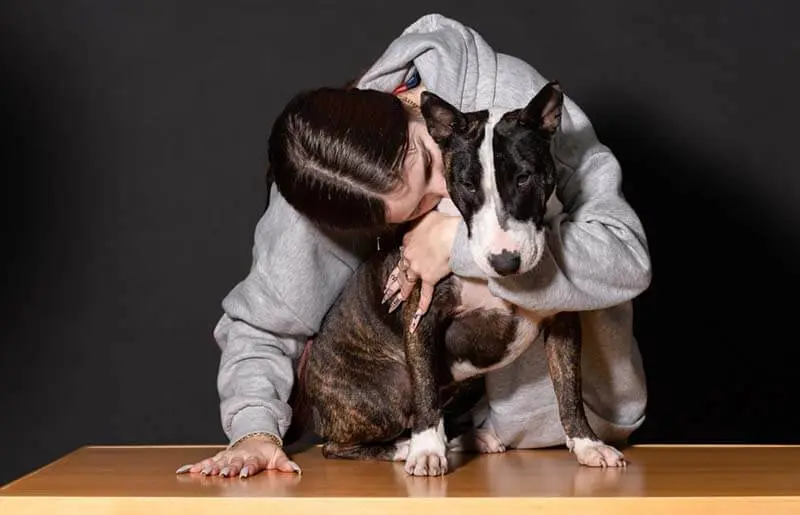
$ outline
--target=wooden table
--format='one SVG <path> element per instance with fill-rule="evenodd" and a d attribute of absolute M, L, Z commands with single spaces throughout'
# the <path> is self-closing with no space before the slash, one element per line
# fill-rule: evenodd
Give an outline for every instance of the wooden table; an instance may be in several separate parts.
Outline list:
<path fill-rule="evenodd" d="M 594 469 L 580 466 L 565 450 L 513 451 L 500 455 L 450 454 L 455 469 L 445 477 L 419 478 L 405 476 L 401 464 L 325 460 L 316 446 L 293 456 L 303 470 L 303 476 L 269 472 L 246 479 L 177 475 L 173 472 L 180 465 L 210 456 L 218 447 L 84 447 L 0 489 L 0 515 L 74 514 L 91 515 L 103 513 L 160 515 L 168 513 L 246 515 L 284 514 L 333 515 L 340 513 L 421 514 L 476 514 L 498 509 L 499 513 L 576 514 L 657 514 L 686 515 L 690 513 L 735 515 L 743 513 L 800 514 L 800 446 L 636 446 L 624 450 L 631 464 L 625 469 Z"/>

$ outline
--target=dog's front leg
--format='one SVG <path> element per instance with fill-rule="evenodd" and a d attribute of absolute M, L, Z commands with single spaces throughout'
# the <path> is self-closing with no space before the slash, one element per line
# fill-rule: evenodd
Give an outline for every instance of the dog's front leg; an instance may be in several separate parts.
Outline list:
<path fill-rule="evenodd" d="M 433 314 L 429 313 L 424 316 L 413 334 L 408 329 L 417 307 L 420 295 L 420 287 L 416 286 L 405 303 L 403 315 L 405 351 L 410 374 L 414 413 L 412 423 L 412 432 L 408 456 L 406 460 L 405 471 L 413 476 L 436 476 L 445 474 L 448 469 L 446 454 L 446 439 L 437 383 L 435 376 L 435 363 L 436 355 L 434 327 L 435 323 Z"/>
<path fill-rule="evenodd" d="M 589 425 L 584 409 L 581 384 L 581 327 L 578 313 L 570 312 L 556 314 L 545 328 L 544 342 L 549 370 L 558 404 L 561 421 L 566 434 L 566 446 L 574 453 L 581 464 L 589 466 L 625 466 L 624 457 L 618 450 L 606 444 L 599 439 Z"/>

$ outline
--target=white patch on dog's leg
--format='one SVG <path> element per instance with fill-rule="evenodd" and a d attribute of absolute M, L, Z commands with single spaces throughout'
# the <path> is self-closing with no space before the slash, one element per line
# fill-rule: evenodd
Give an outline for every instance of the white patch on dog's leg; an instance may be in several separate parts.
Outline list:
<path fill-rule="evenodd" d="M 396 461 L 406 461 L 408 457 L 409 453 L 410 445 L 410 440 L 407 438 L 400 439 L 396 440 L 395 445 L 396 450 L 392 460 Z"/>
<path fill-rule="evenodd" d="M 444 475 L 447 471 L 448 467 L 446 455 L 447 446 L 445 437 L 443 420 L 441 417 L 437 425 L 420 432 L 412 432 L 408 455 L 406 461 L 405 470 L 408 474 L 416 476 L 433 476 Z"/>
<path fill-rule="evenodd" d="M 505 452 L 506 448 L 502 441 L 496 435 L 491 429 L 474 429 L 451 440 L 448 444 L 449 450 L 456 452 L 500 453 Z"/>
<path fill-rule="evenodd" d="M 577 438 L 571 439 L 567 438 L 567 445 L 568 449 L 575 454 L 577 459 L 580 464 L 593 467 L 625 467 L 627 464 L 622 453 L 613 447 L 610 446 L 601 441 L 587 438 Z"/>

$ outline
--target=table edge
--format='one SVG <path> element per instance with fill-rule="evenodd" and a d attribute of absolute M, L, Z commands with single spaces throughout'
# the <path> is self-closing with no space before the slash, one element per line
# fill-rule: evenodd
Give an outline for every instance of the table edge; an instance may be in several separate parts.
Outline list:
<path fill-rule="evenodd" d="M 322 509 L 330 515 L 349 514 L 354 510 L 385 515 L 406 514 L 410 511 L 419 515 L 438 514 L 456 509 L 460 515 L 484 514 L 489 507 L 511 512 L 535 510 L 539 515 L 558 515 L 573 514 L 577 508 L 583 513 L 597 515 L 615 515 L 645 508 L 648 515 L 672 515 L 677 512 L 733 515 L 761 513 L 766 509 L 771 515 L 796 514 L 800 505 L 800 496 L 726 497 L 680 497 L 676 496 L 640 497 L 376 497 L 363 498 L 355 497 L 143 497 L 136 498 L 120 497 L 6 497 L 0 496 L 0 512 L 5 507 L 11 511 L 24 508 L 26 515 L 50 515 L 56 507 L 62 513 L 79 513 L 83 515 L 98 515 L 121 510 L 127 513 L 152 513 L 153 509 L 169 502 L 170 511 L 214 514 L 235 508 L 238 515 L 263 515 L 265 508 L 270 507 L 273 514 L 290 513 L 297 515 L 317 515 Z"/>
<path fill-rule="evenodd" d="M 620 447 L 624 449 L 651 448 L 718 448 L 722 449 L 745 448 L 800 448 L 800 444 L 758 444 L 736 443 L 716 444 L 712 443 L 678 444 L 651 443 L 653 444 L 638 444 Z M 86 449 L 201 449 L 217 449 L 225 447 L 225 443 L 218 444 L 125 444 L 121 445 L 103 444 L 88 444 L 77 448 L 64 457 L 75 452 Z M 531 451 L 564 450 L 564 445 L 555 447 L 510 449 L 510 450 Z M 305 447 L 298 452 L 302 452 L 311 448 L 319 448 L 323 444 L 314 444 Z"/>

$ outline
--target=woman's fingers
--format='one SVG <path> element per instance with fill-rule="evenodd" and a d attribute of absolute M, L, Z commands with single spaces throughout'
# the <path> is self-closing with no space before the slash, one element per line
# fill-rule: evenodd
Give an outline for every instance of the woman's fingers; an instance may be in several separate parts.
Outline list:
<path fill-rule="evenodd" d="M 301 474 L 302 472 L 299 466 L 288 458 L 288 456 L 282 451 L 277 451 L 270 468 L 284 472 Z"/>
<path fill-rule="evenodd" d="M 382 300 L 382 304 L 385 303 L 395 295 L 400 289 L 401 284 L 399 278 L 401 273 L 399 267 L 395 267 L 391 273 L 389 277 L 385 286 L 384 292 L 384 296 Z"/>
<path fill-rule="evenodd" d="M 208 476 L 214 476 L 219 475 L 223 477 L 233 477 L 241 473 L 246 466 L 250 466 L 250 473 L 246 475 L 252 475 L 263 469 L 263 465 L 259 465 L 259 461 L 264 462 L 256 457 L 245 457 L 233 452 L 223 452 L 211 458 L 206 459 L 196 463 L 184 465 L 176 470 L 176 474 L 184 474 L 188 473 L 195 474 L 199 473 Z"/>
<path fill-rule="evenodd" d="M 177 471 L 176 469 L 176 474 L 193 473 L 198 473 L 212 466 L 214 458 L 209 458 L 193 464 L 189 464 L 181 466 Z"/>
<path fill-rule="evenodd" d="M 251 456 L 244 459 L 242 467 L 239 474 L 239 477 L 242 478 L 250 477 L 257 474 L 262 471 L 265 467 L 265 463 L 261 460 L 254 456 Z"/>
<path fill-rule="evenodd" d="M 205 460 L 202 468 L 200 471 L 201 474 L 207 476 L 214 476 L 218 475 L 221 469 L 220 463 L 214 460 Z"/>
<path fill-rule="evenodd" d="M 220 474 L 223 477 L 233 477 L 239 474 L 243 465 L 244 458 L 237 456 L 233 456 L 225 466 L 221 469 Z"/>
<path fill-rule="evenodd" d="M 394 312 L 408 297 L 419 278 L 419 276 L 410 270 L 404 272 L 400 272 L 401 279 L 399 280 L 400 288 L 389 307 L 389 313 Z"/>
<path fill-rule="evenodd" d="M 410 269 L 405 272 L 400 291 L 400 295 L 402 298 L 404 300 L 408 298 L 412 290 L 418 281 L 420 277 Z"/>
<path fill-rule="evenodd" d="M 421 284 L 421 290 L 419 303 L 410 325 L 409 330 L 413 334 L 418 326 L 420 320 L 427 312 L 431 303 L 434 290 L 434 285 L 424 282 Z"/>

